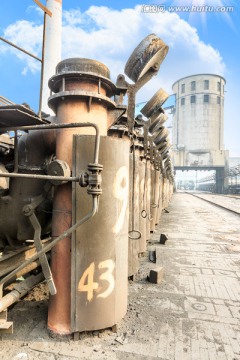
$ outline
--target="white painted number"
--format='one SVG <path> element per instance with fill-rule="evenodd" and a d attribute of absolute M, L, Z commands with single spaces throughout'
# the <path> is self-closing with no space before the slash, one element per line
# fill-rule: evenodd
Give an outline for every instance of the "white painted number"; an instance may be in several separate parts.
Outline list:
<path fill-rule="evenodd" d="M 87 299 L 89 302 L 92 301 L 94 294 L 94 290 L 99 290 L 100 287 L 98 282 L 94 282 L 95 269 L 95 265 L 93 261 L 89 267 L 85 270 L 79 282 L 78 287 L 78 291 L 81 292 L 86 292 L 87 294 Z M 107 270 L 100 274 L 99 280 L 102 281 L 106 281 L 108 284 L 107 288 L 104 292 L 97 295 L 97 297 L 101 298 L 105 298 L 111 294 L 114 289 L 115 285 L 115 281 L 114 278 L 113 273 L 115 266 L 114 261 L 110 259 L 99 263 L 98 268 L 100 270 L 105 269 Z M 105 286 L 101 286 L 101 288 L 105 288 Z"/>
<path fill-rule="evenodd" d="M 99 264 L 99 269 L 107 269 L 105 272 L 100 275 L 100 280 L 105 281 L 107 281 L 109 285 L 108 286 L 107 290 L 97 296 L 98 297 L 105 298 L 110 295 L 114 288 L 115 284 L 114 278 L 113 275 L 113 271 L 115 267 L 115 265 L 113 261 L 111 260 L 107 260 L 102 262 Z"/>
<path fill-rule="evenodd" d="M 113 231 L 116 235 L 120 231 L 124 222 L 126 212 L 128 204 L 128 197 L 129 179 L 128 170 L 126 166 L 122 166 L 117 172 L 114 180 L 113 189 L 113 194 L 116 199 L 120 200 L 121 205 L 120 206 L 119 216 L 113 228 Z"/>

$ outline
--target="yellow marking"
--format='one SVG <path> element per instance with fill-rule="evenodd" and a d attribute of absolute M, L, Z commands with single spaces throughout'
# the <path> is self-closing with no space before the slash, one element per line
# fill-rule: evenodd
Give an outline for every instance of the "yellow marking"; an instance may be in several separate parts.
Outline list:
<path fill-rule="evenodd" d="M 92 262 L 89 267 L 85 270 L 79 282 L 78 287 L 78 291 L 83 292 L 87 292 L 87 300 L 90 302 L 93 298 L 93 292 L 98 289 L 99 285 L 97 282 L 94 282 L 94 276 L 95 268 L 95 264 Z"/>

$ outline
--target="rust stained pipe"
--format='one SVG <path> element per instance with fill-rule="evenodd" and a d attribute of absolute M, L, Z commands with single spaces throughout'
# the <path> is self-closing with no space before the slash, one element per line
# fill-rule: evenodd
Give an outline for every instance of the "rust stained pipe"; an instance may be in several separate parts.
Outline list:
<path fill-rule="evenodd" d="M 10 306 L 16 302 L 22 297 L 28 293 L 28 291 L 38 284 L 44 280 L 44 276 L 42 272 L 41 273 L 37 275 L 33 275 L 29 277 L 21 283 L 15 285 L 15 289 L 8 294 L 1 298 L 0 303 L 0 312 L 4 311 L 5 310 Z"/>

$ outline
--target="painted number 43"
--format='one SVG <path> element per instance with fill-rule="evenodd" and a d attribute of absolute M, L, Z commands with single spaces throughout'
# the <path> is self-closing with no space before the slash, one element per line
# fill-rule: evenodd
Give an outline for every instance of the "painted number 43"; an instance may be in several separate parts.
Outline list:
<path fill-rule="evenodd" d="M 110 259 L 99 263 L 98 267 L 99 271 L 106 270 L 101 273 L 99 280 L 100 284 L 94 281 L 95 273 L 95 264 L 93 261 L 84 272 L 79 282 L 78 287 L 78 292 L 87 292 L 87 300 L 90 301 L 92 300 L 94 295 L 94 291 L 98 292 L 97 298 L 105 298 L 109 296 L 112 292 L 114 288 L 115 284 L 113 273 L 115 266 L 114 262 Z M 106 288 L 104 283 L 102 287 L 102 282 L 108 283 Z M 101 288 L 106 289 L 105 291 L 101 292 Z"/>

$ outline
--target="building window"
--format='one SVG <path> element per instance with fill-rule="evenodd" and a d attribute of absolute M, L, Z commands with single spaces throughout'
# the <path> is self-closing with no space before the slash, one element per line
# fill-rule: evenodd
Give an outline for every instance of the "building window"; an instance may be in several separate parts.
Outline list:
<path fill-rule="evenodd" d="M 196 81 L 192 81 L 191 84 L 191 91 L 195 91 L 196 89 Z"/>
<path fill-rule="evenodd" d="M 219 104 L 219 106 L 221 102 L 220 101 L 220 96 L 218 96 L 217 99 L 217 104 Z"/>
<path fill-rule="evenodd" d="M 204 90 L 208 90 L 209 88 L 209 80 L 204 80 Z"/>
<path fill-rule="evenodd" d="M 181 98 L 181 105 L 185 105 L 185 98 Z"/>
<path fill-rule="evenodd" d="M 185 93 L 185 84 L 182 84 L 181 87 L 181 93 Z"/>
<path fill-rule="evenodd" d="M 205 93 L 204 98 L 204 103 L 209 103 L 209 95 L 206 95 Z"/>
<path fill-rule="evenodd" d="M 220 80 L 217 84 L 217 89 L 220 93 L 221 89 L 221 85 Z"/>
<path fill-rule="evenodd" d="M 190 97 L 190 102 L 191 104 L 196 103 L 196 96 L 194 95 Z"/>
<path fill-rule="evenodd" d="M 224 93 L 224 84 L 223 86 L 223 95 Z"/>

